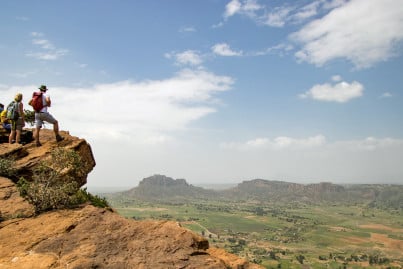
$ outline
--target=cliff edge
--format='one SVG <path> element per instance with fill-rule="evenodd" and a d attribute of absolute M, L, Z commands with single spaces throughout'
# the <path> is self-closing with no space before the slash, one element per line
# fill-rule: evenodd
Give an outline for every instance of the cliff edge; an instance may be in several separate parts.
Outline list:
<path fill-rule="evenodd" d="M 85 185 L 87 176 L 95 166 L 95 162 L 90 145 L 83 139 L 72 136 L 67 132 L 61 132 L 66 139 L 58 144 L 54 140 L 53 132 L 49 130 L 41 130 L 41 139 L 43 146 L 38 148 L 32 143 L 23 146 L 16 144 L 0 144 L 0 158 L 11 158 L 15 160 L 15 175 L 8 177 L 0 177 L 0 268 L 137 268 L 261 268 L 223 250 L 209 248 L 208 240 L 182 227 L 178 223 L 170 221 L 136 221 L 123 218 L 112 210 L 95 207 L 86 203 L 72 209 L 62 209 L 49 211 L 36 215 L 34 207 L 21 196 L 16 184 L 19 178 L 23 177 L 28 181 L 33 180 L 32 175 L 41 162 L 50 158 L 52 150 L 62 147 L 77 152 L 81 158 L 85 172 L 85 176 L 79 176 L 74 179 L 81 186 Z"/>

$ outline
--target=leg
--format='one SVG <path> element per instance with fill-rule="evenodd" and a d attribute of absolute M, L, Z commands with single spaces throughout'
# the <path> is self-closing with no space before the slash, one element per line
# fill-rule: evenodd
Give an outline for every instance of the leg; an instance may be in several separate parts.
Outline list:
<path fill-rule="evenodd" d="M 21 141 L 21 130 L 18 130 L 17 128 L 16 133 L 16 137 L 15 141 L 18 143 L 22 142 Z"/>
<path fill-rule="evenodd" d="M 13 129 L 12 129 L 9 136 L 9 143 L 12 144 L 16 133 L 17 132 Z"/>
<path fill-rule="evenodd" d="M 41 144 L 39 138 L 40 129 L 42 128 L 42 124 L 41 113 L 35 113 L 35 117 L 36 127 L 34 131 L 34 137 L 36 144 L 37 147 L 41 146 Z"/>
<path fill-rule="evenodd" d="M 56 136 L 59 135 L 59 130 L 58 121 L 56 120 L 53 124 L 53 129 Z"/>
<path fill-rule="evenodd" d="M 56 139 L 57 142 L 59 142 L 65 139 L 63 138 L 65 137 L 60 136 L 59 131 L 58 121 L 56 120 L 53 126 Z"/>
<path fill-rule="evenodd" d="M 37 146 L 40 146 L 41 145 L 39 139 L 39 137 L 40 127 L 36 127 L 34 131 L 34 135 L 35 141 Z"/>

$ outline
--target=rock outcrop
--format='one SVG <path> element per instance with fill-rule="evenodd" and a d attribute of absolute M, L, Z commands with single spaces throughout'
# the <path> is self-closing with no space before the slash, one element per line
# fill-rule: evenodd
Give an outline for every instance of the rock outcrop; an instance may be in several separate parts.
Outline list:
<path fill-rule="evenodd" d="M 56 144 L 52 131 L 46 130 L 41 130 L 41 141 L 44 146 L 37 148 L 33 142 L 23 146 L 16 144 L 0 144 L 0 157 L 11 157 L 15 159 L 16 176 L 12 178 L 0 177 L 0 268 L 134 268 L 261 268 L 225 251 L 217 249 L 210 249 L 206 239 L 182 227 L 178 223 L 169 221 L 138 221 L 126 219 L 111 210 L 95 207 L 91 205 L 83 205 L 78 208 L 72 209 L 55 210 L 36 215 L 33 207 L 20 196 L 16 184 L 17 179 L 22 176 L 27 180 L 31 179 L 34 170 L 41 161 L 50 158 L 51 151 L 57 147 L 62 147 L 76 151 L 80 154 L 87 174 L 94 168 L 95 162 L 90 145 L 83 139 L 71 136 L 66 132 L 62 132 L 65 140 Z M 81 187 L 86 183 L 86 176 L 76 179 Z"/>

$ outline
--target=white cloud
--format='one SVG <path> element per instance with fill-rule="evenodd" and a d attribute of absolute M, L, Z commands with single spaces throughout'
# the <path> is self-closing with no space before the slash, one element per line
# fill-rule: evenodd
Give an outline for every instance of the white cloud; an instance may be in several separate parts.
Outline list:
<path fill-rule="evenodd" d="M 31 42 L 35 45 L 36 45 L 40 46 L 42 49 L 49 50 L 54 50 L 55 48 L 52 43 L 48 40 L 44 39 L 35 39 Z"/>
<path fill-rule="evenodd" d="M 390 93 L 388 92 L 387 92 L 384 93 L 379 97 L 384 98 L 390 98 L 394 96 Z"/>
<path fill-rule="evenodd" d="M 44 36 L 44 34 L 39 32 L 31 32 L 30 35 L 34 37 L 40 37 Z"/>
<path fill-rule="evenodd" d="M 196 32 L 196 29 L 194 27 L 190 26 L 183 26 L 185 27 L 181 27 L 179 30 L 179 32 L 184 32 L 182 33 L 189 32 Z"/>
<path fill-rule="evenodd" d="M 341 81 L 342 79 L 343 78 L 339 75 L 336 75 L 332 76 L 332 81 L 337 82 Z"/>
<path fill-rule="evenodd" d="M 324 17 L 311 22 L 289 37 L 302 44 L 302 48 L 295 54 L 299 60 L 304 61 L 320 66 L 332 60 L 340 58 L 349 60 L 358 68 L 366 68 L 371 66 L 380 61 L 384 61 L 397 54 L 397 44 L 402 42 L 403 38 L 403 6 L 400 0 L 399 3 L 394 0 L 387 0 L 383 1 L 375 0 L 352 0 L 339 7 L 334 9 Z"/>
<path fill-rule="evenodd" d="M 275 139 L 267 138 L 260 138 L 240 143 L 236 142 L 221 143 L 221 159 L 214 160 L 214 166 L 222 178 L 240 179 L 245 178 L 249 179 L 259 178 L 297 182 L 313 182 L 328 181 L 336 183 L 387 183 L 401 184 L 403 172 L 402 164 L 403 154 L 403 139 L 387 137 L 366 137 L 355 140 L 347 140 L 329 141 L 321 135 L 308 138 L 296 138 L 288 137 Z M 211 158 L 215 158 L 216 154 L 210 154 Z M 224 169 L 219 170 L 222 166 Z"/>
<path fill-rule="evenodd" d="M 190 50 L 186 50 L 186 51 L 179 53 L 168 53 L 164 56 L 170 59 L 171 58 L 175 58 L 176 63 L 179 65 L 186 65 L 197 66 L 202 64 L 203 62 L 202 56 L 200 55 L 198 51 Z"/>
<path fill-rule="evenodd" d="M 57 60 L 68 53 L 68 50 L 54 50 L 56 51 L 42 52 L 32 52 L 26 53 L 26 56 L 29 57 L 35 58 L 41 60 Z"/>
<path fill-rule="evenodd" d="M 301 9 L 297 11 L 293 18 L 298 21 L 302 21 L 312 17 L 318 14 L 318 9 L 320 5 L 321 5 L 323 1 L 319 0 L 321 1 L 315 1 L 302 7 Z"/>
<path fill-rule="evenodd" d="M 249 17 L 254 18 L 258 15 L 255 13 L 263 8 L 263 6 L 259 5 L 256 0 L 241 0 L 243 1 L 236 0 L 232 0 L 225 6 L 224 18 L 227 19 L 232 16 L 239 14 L 245 15 Z"/>
<path fill-rule="evenodd" d="M 403 146 L 403 140 L 401 139 L 389 138 L 390 137 L 384 138 L 367 137 L 367 138 L 360 140 L 355 140 L 339 141 L 335 142 L 332 146 L 336 147 L 334 148 L 340 147 L 345 149 L 349 151 L 369 151 L 384 150 L 390 148 L 399 148 Z"/>
<path fill-rule="evenodd" d="M 293 46 L 290 44 L 280 43 L 280 44 L 270 47 L 264 50 L 252 53 L 247 53 L 247 55 L 255 56 L 259 56 L 271 54 L 275 54 L 279 56 L 283 56 L 287 54 L 289 54 L 289 52 L 293 50 Z"/>
<path fill-rule="evenodd" d="M 368 151 L 383 150 L 391 148 L 403 147 L 403 139 L 388 138 L 390 137 L 383 138 L 367 137 L 360 140 L 345 140 L 330 142 L 329 143 L 324 135 L 317 135 L 312 137 L 302 138 L 296 138 L 284 136 L 280 136 L 272 139 L 266 137 L 249 140 L 245 142 L 225 142 L 220 144 L 221 149 L 247 151 L 254 150 L 274 151 L 292 150 L 303 151 L 315 149 L 315 150 L 324 149 L 328 150 L 341 149 L 346 152 L 353 151 Z"/>
<path fill-rule="evenodd" d="M 76 135 L 90 138 L 94 140 L 104 140 L 129 141 L 140 144 L 161 143 L 172 140 L 170 133 L 185 130 L 189 124 L 207 115 L 216 111 L 215 103 L 216 95 L 220 92 L 230 90 L 233 83 L 232 78 L 225 76 L 219 76 L 209 72 L 200 70 L 196 71 L 186 69 L 181 71 L 171 78 L 138 82 L 124 81 L 108 84 L 95 85 L 88 88 L 67 88 L 48 85 L 50 95 L 52 99 L 52 105 L 50 112 L 60 121 L 60 125 L 63 130 L 69 130 Z M 10 90 L 10 97 L 17 91 L 23 91 L 25 103 L 37 86 L 17 87 Z"/>
<path fill-rule="evenodd" d="M 295 8 L 289 7 L 278 7 L 273 10 L 273 11 L 268 13 L 265 18 L 263 23 L 270 26 L 275 27 L 283 27 L 286 23 L 288 19 L 290 12 Z"/>
<path fill-rule="evenodd" d="M 25 54 L 28 57 L 37 58 L 35 59 L 44 60 L 57 60 L 62 57 L 66 55 L 68 51 L 69 50 L 56 48 L 49 40 L 41 38 L 45 35 L 44 34 L 39 32 L 31 32 L 31 36 L 35 37 L 32 41 L 33 44 L 41 49 L 41 51 L 29 52 Z"/>
<path fill-rule="evenodd" d="M 244 142 L 244 143 L 229 142 L 221 143 L 220 147 L 225 149 L 246 150 L 285 150 L 283 149 L 292 150 L 298 150 L 312 148 L 321 146 L 325 144 L 327 139 L 322 135 L 316 135 L 316 136 L 305 138 L 295 138 L 283 136 L 277 137 L 273 139 L 265 138 L 258 138 Z"/>
<path fill-rule="evenodd" d="M 241 9 L 241 4 L 239 0 L 231 0 L 226 6 L 225 8 L 224 17 L 227 18 L 232 16 L 239 12 Z"/>
<path fill-rule="evenodd" d="M 214 53 L 221 56 L 242 56 L 242 51 L 236 51 L 232 50 L 228 44 L 224 43 L 218 43 L 220 44 L 216 44 L 211 48 Z"/>
<path fill-rule="evenodd" d="M 347 102 L 354 98 L 362 96 L 364 88 L 363 85 L 358 82 L 354 81 L 352 83 L 348 83 L 343 81 L 336 84 L 332 85 L 328 83 L 315 85 L 308 91 L 300 95 L 301 98 L 309 98 L 320 101 L 337 102 L 342 103 Z"/>

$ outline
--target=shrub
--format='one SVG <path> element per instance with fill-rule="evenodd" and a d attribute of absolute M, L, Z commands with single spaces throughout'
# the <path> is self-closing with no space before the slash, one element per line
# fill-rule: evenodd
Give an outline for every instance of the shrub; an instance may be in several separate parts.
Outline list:
<path fill-rule="evenodd" d="M 70 208 L 78 205 L 87 202 L 99 207 L 110 207 L 105 199 L 93 195 L 87 192 L 86 189 L 82 189 L 74 179 L 85 175 L 81 158 L 78 153 L 72 150 L 68 150 L 61 148 L 57 148 L 51 152 L 51 159 L 46 161 L 41 162 L 39 166 L 33 171 L 32 183 L 22 178 L 18 182 L 17 186 L 21 195 L 27 199 L 30 203 L 34 205 L 36 213 L 38 213 L 53 209 Z"/>
<path fill-rule="evenodd" d="M 83 203 L 88 202 L 92 204 L 94 206 L 102 208 L 110 208 L 110 206 L 106 199 L 106 198 L 98 196 L 99 195 L 94 195 L 88 192 L 86 188 L 79 190 L 76 195 L 77 201 L 77 203 Z"/>
<path fill-rule="evenodd" d="M 29 123 L 31 125 L 29 126 L 34 126 L 35 120 L 35 112 L 30 110 L 24 109 L 25 122 Z"/>
<path fill-rule="evenodd" d="M 4 157 L 0 158 L 0 176 L 6 177 L 8 178 L 12 178 L 16 175 L 15 162 L 13 159 L 9 158 L 2 158 Z"/>

